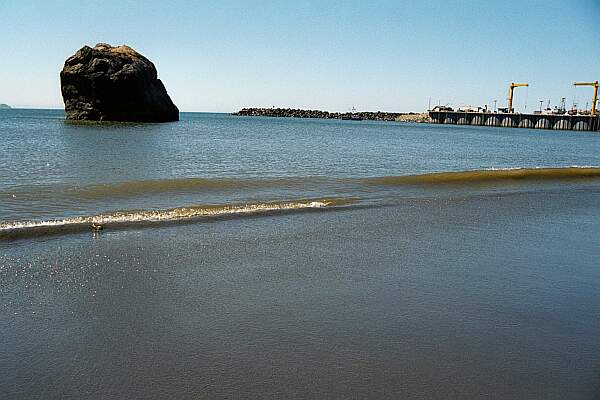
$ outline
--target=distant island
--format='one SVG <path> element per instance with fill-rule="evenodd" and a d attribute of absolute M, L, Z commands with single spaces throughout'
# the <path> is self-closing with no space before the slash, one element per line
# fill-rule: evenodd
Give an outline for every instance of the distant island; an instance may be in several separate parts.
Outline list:
<path fill-rule="evenodd" d="M 348 112 L 344 113 L 315 110 L 309 110 L 285 108 L 244 108 L 239 111 L 231 114 L 237 116 L 252 116 L 275 117 L 310 118 L 333 119 L 356 120 L 390 121 L 409 122 L 429 122 L 429 118 L 427 113 L 416 113 L 412 112 L 406 113 L 384 112 L 380 111 L 374 112 Z"/>
<path fill-rule="evenodd" d="M 0 109 L 11 109 L 11 107 L 9 105 L 5 104 L 0 104 Z"/>

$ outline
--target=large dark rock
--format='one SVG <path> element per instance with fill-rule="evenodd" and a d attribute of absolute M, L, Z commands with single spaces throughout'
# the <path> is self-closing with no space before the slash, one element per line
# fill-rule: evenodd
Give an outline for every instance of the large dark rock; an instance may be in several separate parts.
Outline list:
<path fill-rule="evenodd" d="M 157 71 L 152 62 L 128 46 L 113 47 L 106 44 L 98 44 L 93 48 L 84 46 L 66 61 L 60 75 L 61 81 L 61 88 L 67 119 L 76 120 L 157 122 L 178 121 L 179 111 L 170 98 L 163 84 L 157 77 Z"/>

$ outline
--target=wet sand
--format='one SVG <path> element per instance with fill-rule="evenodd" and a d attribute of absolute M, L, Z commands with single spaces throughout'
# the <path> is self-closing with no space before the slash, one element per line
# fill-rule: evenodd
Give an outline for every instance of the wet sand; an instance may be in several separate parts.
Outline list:
<path fill-rule="evenodd" d="M 594 186 L 440 198 L 405 199 L 392 206 L 249 217 L 172 226 L 55 236 L 0 242 L 0 387 L 5 398 L 400 398 L 423 399 L 474 398 L 530 399 L 589 399 L 600 393 L 600 319 L 600 268 L 600 189 Z"/>

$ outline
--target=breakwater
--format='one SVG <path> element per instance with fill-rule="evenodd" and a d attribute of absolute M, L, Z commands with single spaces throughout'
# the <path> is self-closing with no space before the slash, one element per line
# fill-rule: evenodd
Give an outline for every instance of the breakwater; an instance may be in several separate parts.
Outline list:
<path fill-rule="evenodd" d="M 363 120 L 386 121 L 415 122 L 428 122 L 428 115 L 425 113 L 407 113 L 385 112 L 380 111 L 374 112 L 369 112 L 365 111 L 359 112 L 346 112 L 346 113 L 317 110 L 310 110 L 286 108 L 244 108 L 239 111 L 232 114 L 238 116 L 282 117 L 303 118 L 338 119 L 356 119 Z"/>
<path fill-rule="evenodd" d="M 527 114 L 505 113 L 486 113 L 443 111 L 429 111 L 430 123 L 446 124 L 486 126 L 544 129 L 587 131 L 600 131 L 600 117 L 596 116 L 586 115 L 550 114 Z"/>

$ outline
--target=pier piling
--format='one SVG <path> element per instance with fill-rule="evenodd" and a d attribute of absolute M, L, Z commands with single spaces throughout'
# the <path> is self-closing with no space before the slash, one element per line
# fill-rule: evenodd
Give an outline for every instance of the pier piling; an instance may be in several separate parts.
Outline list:
<path fill-rule="evenodd" d="M 444 124 L 451 124 L 500 127 L 528 128 L 541 129 L 566 130 L 587 131 L 600 131 L 600 117 L 592 115 L 545 114 L 492 113 L 470 112 L 442 111 L 429 111 L 429 115 L 431 123 Z"/>

